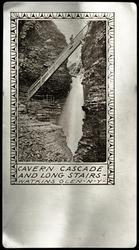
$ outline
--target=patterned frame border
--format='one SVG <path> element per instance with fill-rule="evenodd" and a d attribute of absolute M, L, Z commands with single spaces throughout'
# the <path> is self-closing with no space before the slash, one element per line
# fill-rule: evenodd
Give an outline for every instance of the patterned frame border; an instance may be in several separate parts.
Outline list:
<path fill-rule="evenodd" d="M 18 51 L 17 45 L 18 43 L 18 30 L 17 23 L 19 19 L 45 19 L 49 20 L 56 19 L 82 19 L 103 20 L 107 21 L 106 29 L 107 51 L 106 60 L 107 58 L 107 77 L 106 81 L 107 95 L 107 153 L 107 184 L 97 184 L 100 185 L 115 184 L 115 85 L 115 78 L 114 80 L 115 72 L 115 45 L 114 29 L 115 23 L 115 13 L 111 12 L 94 12 L 71 12 L 73 13 L 67 12 L 62 13 L 60 12 L 49 12 L 45 13 L 31 12 L 11 12 L 10 21 L 10 43 L 11 47 L 10 60 L 11 63 L 10 68 L 11 73 L 10 74 L 11 83 L 10 101 L 10 163 L 10 184 L 17 184 L 17 138 L 17 110 L 18 90 L 17 77 L 18 71 L 17 67 L 18 59 L 17 55 Z M 67 184 L 70 185 L 88 185 L 86 184 Z M 88 184 L 91 185 L 97 185 L 95 184 Z M 53 185 L 59 185 L 58 183 Z M 96 162 L 92 164 L 97 164 Z"/>

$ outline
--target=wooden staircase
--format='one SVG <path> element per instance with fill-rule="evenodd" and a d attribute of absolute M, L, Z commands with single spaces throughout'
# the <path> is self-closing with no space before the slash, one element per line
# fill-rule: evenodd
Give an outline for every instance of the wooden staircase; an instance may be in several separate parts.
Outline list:
<path fill-rule="evenodd" d="M 86 28 L 88 24 L 86 24 L 82 30 L 77 34 L 73 40 L 72 45 L 71 43 L 65 47 L 65 48 L 55 61 L 47 70 L 43 75 L 38 78 L 36 82 L 32 84 L 27 93 L 27 101 L 31 100 L 30 99 L 40 88 L 53 74 L 61 65 L 75 50 L 81 43 L 82 39 L 84 38 L 84 34 L 85 28 Z"/>

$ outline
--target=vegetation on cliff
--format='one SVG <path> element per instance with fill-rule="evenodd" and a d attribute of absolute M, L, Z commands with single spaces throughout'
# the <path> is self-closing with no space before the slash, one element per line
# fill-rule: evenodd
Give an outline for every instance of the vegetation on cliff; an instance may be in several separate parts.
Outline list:
<path fill-rule="evenodd" d="M 67 44 L 64 35 L 60 32 L 55 24 L 50 20 L 19 20 L 19 43 L 18 47 L 19 57 L 19 94 L 24 95 L 28 89 L 30 85 L 31 85 L 37 80 L 40 75 L 44 73 L 47 69 L 54 61 L 57 57 L 60 54 Z M 70 88 L 71 79 L 65 62 L 53 75 L 47 82 L 47 84 L 44 84 L 38 92 L 41 94 L 41 99 L 46 93 L 52 95 L 56 98 L 60 98 L 62 96 L 66 96 Z"/>

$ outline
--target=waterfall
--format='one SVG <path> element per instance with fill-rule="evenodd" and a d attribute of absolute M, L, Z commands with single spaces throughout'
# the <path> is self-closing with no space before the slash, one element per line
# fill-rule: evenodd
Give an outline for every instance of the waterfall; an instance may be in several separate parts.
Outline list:
<path fill-rule="evenodd" d="M 62 113 L 58 122 L 59 124 L 63 129 L 67 141 L 67 145 L 70 149 L 72 153 L 73 155 L 78 147 L 78 143 L 82 136 L 82 127 L 84 115 L 84 113 L 82 109 L 84 102 L 83 85 L 81 83 L 83 78 L 83 74 L 82 70 L 75 76 L 77 77 L 72 77 L 72 80 L 71 89 L 64 105 Z M 79 31 L 86 25 L 86 22 L 83 20 L 79 22 L 76 20 L 72 20 L 70 23 L 69 20 L 65 23 L 65 19 L 62 23 L 57 20 L 53 21 L 55 22 L 57 26 L 65 36 L 68 44 L 70 41 L 71 33 L 75 37 Z M 81 49 L 82 45 L 80 45 L 71 55 L 68 59 L 67 67 L 68 66 L 69 67 L 75 63 L 75 67 L 78 67 L 81 62 Z M 86 32 L 86 30 L 83 31 Z"/>
<path fill-rule="evenodd" d="M 72 77 L 72 87 L 67 98 L 59 121 L 59 125 L 61 125 L 63 129 L 65 136 L 66 136 L 67 144 L 73 154 L 74 154 L 77 148 L 78 144 L 79 141 L 82 135 L 82 126 L 84 115 L 82 108 L 84 102 L 83 93 L 83 87 L 81 83 L 82 81 L 83 75 L 84 74 L 80 73 L 75 77 Z"/>

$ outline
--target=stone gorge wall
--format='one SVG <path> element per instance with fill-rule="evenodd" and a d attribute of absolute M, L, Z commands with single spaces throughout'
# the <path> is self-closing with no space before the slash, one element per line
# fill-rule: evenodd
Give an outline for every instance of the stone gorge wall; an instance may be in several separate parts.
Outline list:
<path fill-rule="evenodd" d="M 105 21 L 91 21 L 88 32 L 84 40 L 84 44 L 82 48 L 82 65 L 84 69 L 84 78 L 82 83 L 84 90 L 84 104 L 83 108 L 85 115 L 83 126 L 83 135 L 78 145 L 78 148 L 74 156 L 74 161 L 93 162 L 106 160 L 106 79 L 106 32 Z M 25 96 L 29 87 L 46 69 L 57 57 L 66 45 L 66 41 L 64 35 L 60 32 L 52 21 L 24 20 L 19 22 L 19 91 L 19 97 Z M 71 78 L 65 62 L 53 75 L 36 94 L 36 98 L 39 93 L 41 98 L 47 94 L 53 95 L 56 99 L 61 99 L 68 94 L 69 90 L 70 90 Z M 63 144 L 61 135 L 57 134 L 59 139 L 53 142 L 53 148 L 54 154 L 52 158 L 56 161 L 70 161 L 72 157 L 65 144 Z M 21 123 L 22 124 L 21 129 L 24 131 L 23 127 L 24 115 L 20 115 Z M 51 127 L 51 118 L 50 121 L 50 130 L 48 136 L 50 132 L 55 133 Z M 32 115 L 31 119 L 36 122 L 36 116 Z M 60 145 L 62 151 L 58 150 Z M 63 158 L 63 153 L 67 152 Z M 39 133 L 40 132 L 36 132 L 38 137 Z M 35 159 L 33 155 L 32 161 Z M 43 160 L 45 156 L 41 156 Z M 24 138 L 27 133 L 24 133 Z M 41 139 L 41 144 L 44 144 Z M 65 152 L 62 148 L 62 147 L 64 147 Z M 32 103 L 34 107 L 34 102 L 32 102 Z M 23 144 L 22 144 L 21 148 L 23 148 Z M 23 155 L 21 151 L 21 156 Z M 45 133 L 47 135 L 46 130 Z"/>
<path fill-rule="evenodd" d="M 87 35 L 86 35 L 82 49 L 82 62 L 85 72 L 83 82 L 82 82 L 84 90 L 84 97 L 85 101 L 84 104 L 83 109 L 85 113 L 85 117 L 83 125 L 83 136 L 79 142 L 77 151 L 75 153 L 74 160 L 77 161 L 90 162 L 97 161 L 102 162 L 106 160 L 106 25 L 105 21 L 92 21 L 89 26 Z"/>
<path fill-rule="evenodd" d="M 19 22 L 19 85 L 18 130 L 18 160 L 30 162 L 37 161 L 52 161 L 61 162 L 65 161 L 70 162 L 72 159 L 72 154 L 70 150 L 67 146 L 66 139 L 62 127 L 55 124 L 62 111 L 62 105 L 70 89 L 71 78 L 65 62 L 61 66 L 45 84 L 37 92 L 29 103 L 28 109 L 25 108 L 26 100 L 26 93 L 29 88 L 41 74 L 47 70 L 47 69 L 62 51 L 66 45 L 66 41 L 64 35 L 58 30 L 56 25 L 51 21 L 24 20 Z M 47 94 L 49 98 L 45 98 Z"/>
<path fill-rule="evenodd" d="M 19 54 L 19 96 L 24 96 L 30 85 L 32 85 L 35 81 L 53 62 L 62 51 L 67 44 L 64 35 L 59 31 L 57 27 L 52 21 L 24 20 L 19 20 L 19 49 L 18 47 Z M 38 92 L 42 98 L 42 94 L 53 94 L 56 98 L 60 98 L 60 96 L 66 96 L 70 88 L 71 79 L 65 62 L 53 75 L 47 82 Z"/>

